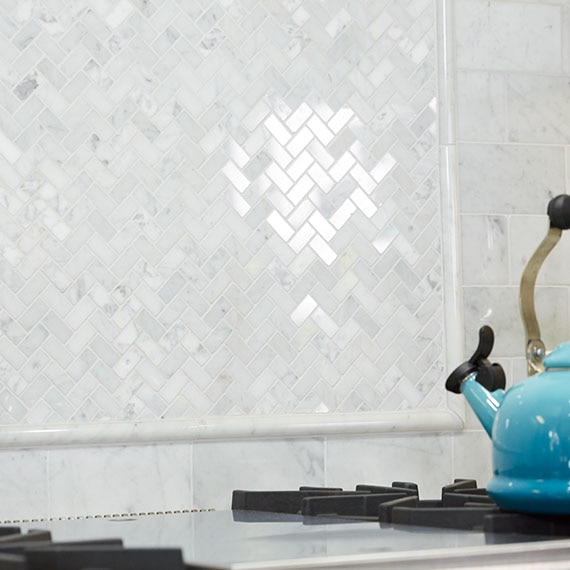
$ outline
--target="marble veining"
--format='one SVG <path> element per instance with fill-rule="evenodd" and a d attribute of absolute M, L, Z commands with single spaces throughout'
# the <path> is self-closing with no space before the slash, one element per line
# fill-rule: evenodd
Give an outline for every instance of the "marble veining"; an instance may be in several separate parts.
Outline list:
<path fill-rule="evenodd" d="M 86 424 L 86 435 L 97 422 L 151 422 L 229 416 L 446 410 L 442 385 L 444 343 L 438 144 L 436 4 L 433 0 L 350 4 L 298 2 L 139 2 L 123 0 L 119 3 L 67 2 L 8 4 L 0 12 L 3 76 L 0 88 L 0 273 L 0 423 L 20 426 Z"/>
<path fill-rule="evenodd" d="M 554 72 L 562 70 L 561 29 L 561 8 L 555 5 L 536 2 L 486 2 L 479 0 L 457 0 L 455 8 L 457 30 L 461 32 L 456 35 L 457 49 L 457 64 L 459 68 L 495 69 L 534 72 Z"/>
<path fill-rule="evenodd" d="M 338 435 L 298 438 L 271 438 L 252 440 L 185 442 L 123 446 L 114 444 L 97 447 L 74 446 L 45 450 L 5 450 L 0 453 L 3 466 L 2 484 L 6 491 L 0 522 L 13 524 L 36 518 L 36 525 L 48 519 L 72 519 L 91 517 L 110 517 L 114 520 L 133 514 L 189 511 L 195 509 L 229 510 L 233 489 L 293 489 L 301 485 L 326 485 L 351 489 L 358 483 L 389 484 L 394 480 L 408 479 L 419 483 L 423 498 L 438 498 L 441 487 L 455 477 L 475 477 L 484 485 L 490 474 L 490 441 L 484 432 L 471 430 L 452 436 L 448 433 L 370 435 L 354 438 Z"/>
<path fill-rule="evenodd" d="M 495 329 L 496 347 L 492 354 L 510 371 L 509 380 L 514 382 L 525 377 L 525 340 L 517 302 L 519 282 L 526 262 L 545 235 L 548 227 L 547 204 L 552 197 L 568 192 L 568 89 L 564 72 L 568 70 L 568 25 L 570 7 L 566 1 L 538 2 L 530 0 L 525 2 L 460 0 L 455 5 L 454 29 L 455 37 L 457 134 L 459 139 L 457 168 L 464 282 L 462 293 L 465 318 L 465 351 L 473 350 L 477 329 L 485 322 Z M 569 276 L 565 260 L 569 245 L 565 234 L 538 274 L 536 294 L 537 317 L 548 350 L 569 337 L 569 325 L 567 288 Z"/>

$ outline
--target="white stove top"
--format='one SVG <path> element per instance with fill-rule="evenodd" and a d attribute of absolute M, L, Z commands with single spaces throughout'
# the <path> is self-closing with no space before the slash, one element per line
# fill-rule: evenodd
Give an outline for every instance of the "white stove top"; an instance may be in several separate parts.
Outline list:
<path fill-rule="evenodd" d="M 122 538 L 126 547 L 174 547 L 182 549 L 185 562 L 192 568 L 211 568 L 231 570 L 323 568 L 404 568 L 408 570 L 424 568 L 471 568 L 484 567 L 488 570 L 491 563 L 502 569 L 504 564 L 528 564 L 534 559 L 541 562 L 541 568 L 570 568 L 570 540 L 560 541 L 542 540 L 538 537 L 526 537 L 510 535 L 486 535 L 482 532 L 412 527 L 380 526 L 379 522 L 347 522 L 343 520 L 332 520 L 328 523 L 305 524 L 300 516 L 238 511 L 219 511 L 181 514 L 151 515 L 128 518 L 108 518 L 53 521 L 21 524 L 22 529 L 41 528 L 51 530 L 53 541 L 95 538 Z M 548 566 L 565 562 L 566 566 Z"/>

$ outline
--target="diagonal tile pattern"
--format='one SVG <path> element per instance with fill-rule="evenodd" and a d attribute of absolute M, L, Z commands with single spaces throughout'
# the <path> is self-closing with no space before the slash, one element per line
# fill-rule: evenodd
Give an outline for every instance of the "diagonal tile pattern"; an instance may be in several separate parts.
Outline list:
<path fill-rule="evenodd" d="M 193 417 L 203 415 L 264 414 L 438 407 L 442 405 L 442 309 L 439 192 L 437 177 L 434 30 L 434 0 L 372 0 L 355 3 L 314 3 L 301 0 L 121 0 L 112 4 L 93 0 L 19 2 L 8 0 L 0 8 L 0 358 L 0 421 L 5 424 Z"/>

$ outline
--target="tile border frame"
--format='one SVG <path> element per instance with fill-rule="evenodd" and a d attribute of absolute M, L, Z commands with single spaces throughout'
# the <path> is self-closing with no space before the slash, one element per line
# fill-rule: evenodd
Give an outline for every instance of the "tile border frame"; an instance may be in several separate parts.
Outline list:
<path fill-rule="evenodd" d="M 465 407 L 462 398 L 446 397 L 446 408 L 433 410 L 414 409 L 391 412 L 364 412 L 344 414 L 298 414 L 275 416 L 204 417 L 179 420 L 162 420 L 127 422 L 98 422 L 79 424 L 41 425 L 4 425 L 0 430 L 0 449 L 123 444 L 139 444 L 210 440 L 224 440 L 252 438 L 301 437 L 325 435 L 343 435 L 459 431 L 465 429 Z M 436 15 L 436 25 L 438 77 L 439 135 L 439 160 L 442 232 L 445 350 L 446 363 L 459 362 L 463 357 L 463 321 L 461 295 L 459 224 L 456 169 L 456 144 L 454 95 L 453 18 L 452 0 L 434 0 Z"/>
<path fill-rule="evenodd" d="M 4 426 L 0 432 L 0 448 L 82 447 L 94 445 L 122 445 L 246 439 L 296 437 L 308 437 L 334 435 L 347 435 L 457 431 L 463 429 L 463 421 L 459 416 L 446 410 L 409 410 L 392 412 L 368 412 L 345 414 L 297 414 L 273 416 L 254 416 L 216 417 L 192 419 L 139 422 L 108 422 L 43 426 Z"/>

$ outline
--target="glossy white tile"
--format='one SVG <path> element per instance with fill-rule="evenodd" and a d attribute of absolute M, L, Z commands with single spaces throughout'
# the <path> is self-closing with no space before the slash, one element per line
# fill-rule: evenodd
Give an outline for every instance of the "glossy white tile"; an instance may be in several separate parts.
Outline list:
<path fill-rule="evenodd" d="M 540 216 L 526 216 L 522 215 L 512 216 L 509 221 L 510 233 L 509 238 L 510 252 L 510 267 L 511 281 L 512 285 L 518 285 L 527 261 L 537 248 L 546 235 L 549 228 L 548 217 L 544 214 Z M 570 236 L 567 232 L 563 232 L 560 240 L 547 257 L 538 274 L 537 285 L 555 285 L 565 287 L 570 281 L 570 268 L 566 262 L 570 253 Z"/>

